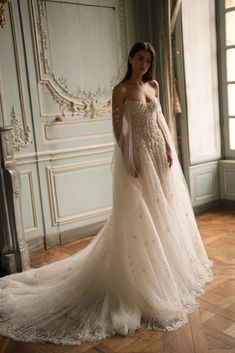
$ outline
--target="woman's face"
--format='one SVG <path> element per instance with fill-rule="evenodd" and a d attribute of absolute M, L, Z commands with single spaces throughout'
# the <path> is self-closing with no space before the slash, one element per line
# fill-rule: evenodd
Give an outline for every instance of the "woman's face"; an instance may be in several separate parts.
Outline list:
<path fill-rule="evenodd" d="M 143 75 L 146 73 L 151 65 L 152 59 L 152 55 L 150 51 L 146 50 L 141 50 L 136 53 L 135 54 L 133 58 L 131 57 L 129 57 L 129 61 L 132 66 L 132 70 L 137 73 Z"/>

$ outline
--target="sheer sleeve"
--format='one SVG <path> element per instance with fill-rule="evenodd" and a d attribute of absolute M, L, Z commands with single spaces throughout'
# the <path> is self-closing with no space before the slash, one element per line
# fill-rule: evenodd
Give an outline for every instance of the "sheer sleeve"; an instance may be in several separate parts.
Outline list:
<path fill-rule="evenodd" d="M 112 111 L 113 130 L 117 145 L 121 149 L 124 164 L 127 171 L 129 175 L 136 177 L 136 170 L 134 162 L 133 152 L 132 139 L 132 132 L 130 120 L 125 112 L 123 104 L 113 104 Z"/>
<path fill-rule="evenodd" d="M 161 106 L 159 101 L 158 100 L 157 109 L 157 121 L 158 125 L 162 132 L 166 143 L 168 146 L 168 147 L 172 149 L 172 146 L 174 146 L 174 144 L 169 130 L 162 112 Z"/>
<path fill-rule="evenodd" d="M 173 141 L 172 139 L 163 115 L 160 102 L 160 94 L 159 85 L 157 81 L 155 80 L 153 80 L 154 86 L 155 86 L 157 101 L 157 123 L 159 127 L 162 132 L 166 144 L 168 148 L 171 148 L 172 146 Z"/>
<path fill-rule="evenodd" d="M 120 147 L 120 141 L 122 132 L 123 120 L 123 116 L 124 110 L 123 105 L 119 105 L 115 104 L 112 108 L 112 114 L 113 132 L 117 143 Z"/>

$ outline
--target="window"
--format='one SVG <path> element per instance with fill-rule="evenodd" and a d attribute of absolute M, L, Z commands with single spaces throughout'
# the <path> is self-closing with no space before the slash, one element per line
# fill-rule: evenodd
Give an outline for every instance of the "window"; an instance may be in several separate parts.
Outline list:
<path fill-rule="evenodd" d="M 217 28 L 220 65 L 220 74 L 221 102 L 223 118 L 224 154 L 226 158 L 235 158 L 235 0 L 217 0 Z"/>

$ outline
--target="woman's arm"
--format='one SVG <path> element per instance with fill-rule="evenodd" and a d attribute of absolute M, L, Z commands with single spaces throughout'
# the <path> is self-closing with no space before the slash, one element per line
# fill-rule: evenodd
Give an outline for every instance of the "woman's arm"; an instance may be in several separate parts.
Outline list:
<path fill-rule="evenodd" d="M 112 100 L 112 118 L 113 130 L 115 138 L 117 143 L 120 144 L 120 140 L 122 131 L 123 121 L 123 105 L 125 97 L 125 89 L 120 84 L 116 86 L 115 86 L 113 91 Z"/>
<path fill-rule="evenodd" d="M 126 90 L 124 86 L 120 84 L 114 88 L 112 98 L 112 114 L 113 130 L 115 138 L 121 150 L 123 156 L 123 160 L 127 170 L 130 175 L 134 177 L 138 177 L 138 171 L 135 165 L 134 160 L 132 144 L 132 139 L 129 131 L 124 134 L 123 131 L 123 124 L 124 102 L 126 98 Z"/>

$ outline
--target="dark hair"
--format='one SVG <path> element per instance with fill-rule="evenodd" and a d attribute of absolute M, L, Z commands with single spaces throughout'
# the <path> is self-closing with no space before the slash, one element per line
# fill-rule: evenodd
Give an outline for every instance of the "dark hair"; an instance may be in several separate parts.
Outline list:
<path fill-rule="evenodd" d="M 122 81 L 121 80 L 122 83 L 126 81 L 131 77 L 132 71 L 132 66 L 130 62 L 129 61 L 129 57 L 133 58 L 135 54 L 139 51 L 144 50 L 146 50 L 150 52 L 152 57 L 151 64 L 148 70 L 143 76 L 142 78 L 144 82 L 150 81 L 154 79 L 155 79 L 155 73 L 156 59 L 156 55 L 154 47 L 148 42 L 138 42 L 136 43 L 135 43 L 129 53 L 128 58 L 127 71 Z"/>

